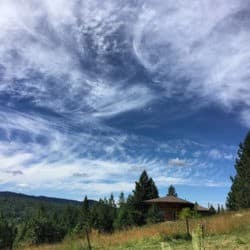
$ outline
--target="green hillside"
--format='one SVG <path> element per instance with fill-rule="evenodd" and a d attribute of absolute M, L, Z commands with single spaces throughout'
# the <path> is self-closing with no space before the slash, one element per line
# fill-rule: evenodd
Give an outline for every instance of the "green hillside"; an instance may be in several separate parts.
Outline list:
<path fill-rule="evenodd" d="M 57 213 L 59 214 L 64 212 L 64 210 L 68 207 L 79 209 L 81 202 L 73 200 L 55 198 L 40 196 L 33 196 L 22 194 L 10 192 L 0 192 L 0 210 L 3 216 L 9 220 L 12 220 L 16 222 L 21 222 L 32 216 L 36 213 L 39 208 L 43 207 L 46 212 L 50 214 Z M 90 204 L 92 204 L 96 201 L 90 200 Z"/>

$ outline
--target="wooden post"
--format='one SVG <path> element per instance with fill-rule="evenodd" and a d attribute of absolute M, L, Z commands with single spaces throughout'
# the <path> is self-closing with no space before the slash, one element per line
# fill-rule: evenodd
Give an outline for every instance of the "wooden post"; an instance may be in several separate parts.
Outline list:
<path fill-rule="evenodd" d="M 89 232 L 87 228 L 85 229 L 87 240 L 89 250 L 93 250 L 92 249 L 89 236 Z"/>
<path fill-rule="evenodd" d="M 205 249 L 205 239 L 204 241 L 205 237 L 205 229 L 204 224 L 201 224 L 201 242 L 202 246 L 201 244 L 202 249 L 206 250 Z"/>

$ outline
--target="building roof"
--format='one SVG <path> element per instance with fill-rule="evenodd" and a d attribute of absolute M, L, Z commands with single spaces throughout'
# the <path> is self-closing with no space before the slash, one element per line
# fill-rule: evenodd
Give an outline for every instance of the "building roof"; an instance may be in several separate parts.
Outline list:
<path fill-rule="evenodd" d="M 194 206 L 194 203 L 188 201 L 174 196 L 169 195 L 171 196 L 167 196 L 159 198 L 152 199 L 144 201 L 146 203 L 172 203 L 187 204 L 191 205 L 192 203 Z"/>
<path fill-rule="evenodd" d="M 209 212 L 209 209 L 201 206 L 199 205 L 197 205 L 196 210 L 200 212 Z"/>

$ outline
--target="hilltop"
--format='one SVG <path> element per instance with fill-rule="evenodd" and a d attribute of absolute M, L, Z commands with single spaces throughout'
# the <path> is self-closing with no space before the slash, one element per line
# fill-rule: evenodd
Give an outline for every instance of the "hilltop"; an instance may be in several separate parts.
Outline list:
<path fill-rule="evenodd" d="M 56 212 L 62 212 L 65 208 L 69 206 L 74 207 L 79 207 L 82 203 L 79 201 L 67 199 L 58 198 L 42 196 L 36 196 L 28 195 L 21 193 L 10 192 L 6 191 L 2 191 L 0 194 L 0 210 L 4 216 L 15 221 L 22 221 L 34 214 L 40 207 L 44 207 L 45 210 L 51 213 Z M 93 200 L 89 200 L 91 206 L 96 201 Z"/>

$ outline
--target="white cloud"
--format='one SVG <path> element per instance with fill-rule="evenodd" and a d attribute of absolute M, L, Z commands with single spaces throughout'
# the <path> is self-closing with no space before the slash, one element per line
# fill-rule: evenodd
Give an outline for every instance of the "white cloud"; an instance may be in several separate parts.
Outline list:
<path fill-rule="evenodd" d="M 47 0 L 40 3 L 32 1 L 8 1 L 2 0 L 0 4 L 0 58 L 3 74 L 0 88 L 0 92 L 6 92 L 17 98 L 31 98 L 35 106 L 46 107 L 57 113 L 69 114 L 77 120 L 92 121 L 96 121 L 95 117 L 113 116 L 128 111 L 141 108 L 150 102 L 154 98 L 148 87 L 137 83 L 131 87 L 127 86 L 124 78 L 115 81 L 109 76 L 119 65 L 108 65 L 104 55 L 121 51 L 123 44 L 118 44 L 117 38 L 109 39 L 111 35 L 119 30 L 123 24 L 120 15 L 133 11 L 128 5 L 118 12 L 119 4 L 114 1 L 108 1 L 101 4 L 97 1 L 71 2 L 60 0 L 52 3 Z M 85 69 L 84 65 L 90 64 L 101 70 L 100 74 L 96 74 L 95 69 Z M 131 77 L 132 72 L 126 71 L 125 79 Z M 133 65 L 126 64 L 133 71 L 135 71 Z M 90 38 L 92 43 L 87 43 Z M 42 76 L 41 80 L 38 76 Z"/>
<path fill-rule="evenodd" d="M 193 154 L 194 157 L 196 158 L 200 157 L 201 153 L 201 151 L 195 151 Z"/>
<path fill-rule="evenodd" d="M 249 11 L 244 1 L 221 0 L 216 3 L 216 9 L 213 2 L 195 1 L 191 1 L 185 2 L 181 1 L 170 1 L 163 3 L 146 3 L 141 13 L 139 20 L 135 27 L 134 50 L 136 55 L 143 65 L 155 75 L 155 81 L 166 89 L 166 95 L 171 97 L 176 94 L 182 94 L 182 97 L 193 98 L 197 98 L 206 105 L 216 103 L 222 107 L 227 111 L 243 106 L 240 110 L 242 119 L 245 125 L 249 127 L 248 116 L 250 104 L 250 97 L 249 82 L 250 74 L 248 69 L 250 65 L 250 46 L 249 42 L 250 36 L 249 30 L 250 24 Z"/>
<path fill-rule="evenodd" d="M 219 150 L 215 149 L 211 149 L 208 153 L 209 156 L 214 159 L 221 159 L 223 156 L 221 152 Z"/>
<path fill-rule="evenodd" d="M 11 1 L 3 0 L 0 4 L 0 58 L 3 74 L 0 90 L 18 98 L 32 98 L 34 105 L 47 107 L 58 113 L 71 114 L 75 120 L 93 120 L 116 115 L 124 112 L 142 108 L 157 97 L 142 81 L 128 87 L 127 83 L 136 72 L 136 66 L 130 63 L 127 58 L 122 56 L 125 52 L 137 57 L 138 61 L 148 69 L 156 82 L 166 89 L 165 96 L 168 98 L 180 93 L 185 97 L 194 99 L 199 98 L 199 106 L 216 103 L 228 110 L 232 110 L 240 105 L 245 107 L 240 109 L 242 123 L 249 127 L 250 92 L 248 86 L 250 53 L 249 36 L 249 28 L 250 22 L 244 1 L 220 0 L 215 9 L 213 3 L 195 0 L 184 2 L 180 0 L 163 3 L 159 1 L 148 1 L 134 6 L 129 1 L 123 4 L 118 1 L 110 0 L 102 2 L 96 1 L 71 2 L 64 0 L 51 1 L 47 0 L 38 3 L 34 1 Z M 119 53 L 120 63 L 112 63 L 105 56 Z M 31 79 L 41 73 L 44 79 Z M 117 79 L 113 80 L 111 76 L 114 71 Z"/>
<path fill-rule="evenodd" d="M 190 164 L 189 162 L 184 159 L 181 159 L 177 157 L 178 158 L 171 159 L 168 161 L 168 165 L 171 166 L 178 166 L 180 167 L 185 166 L 189 166 Z"/>

